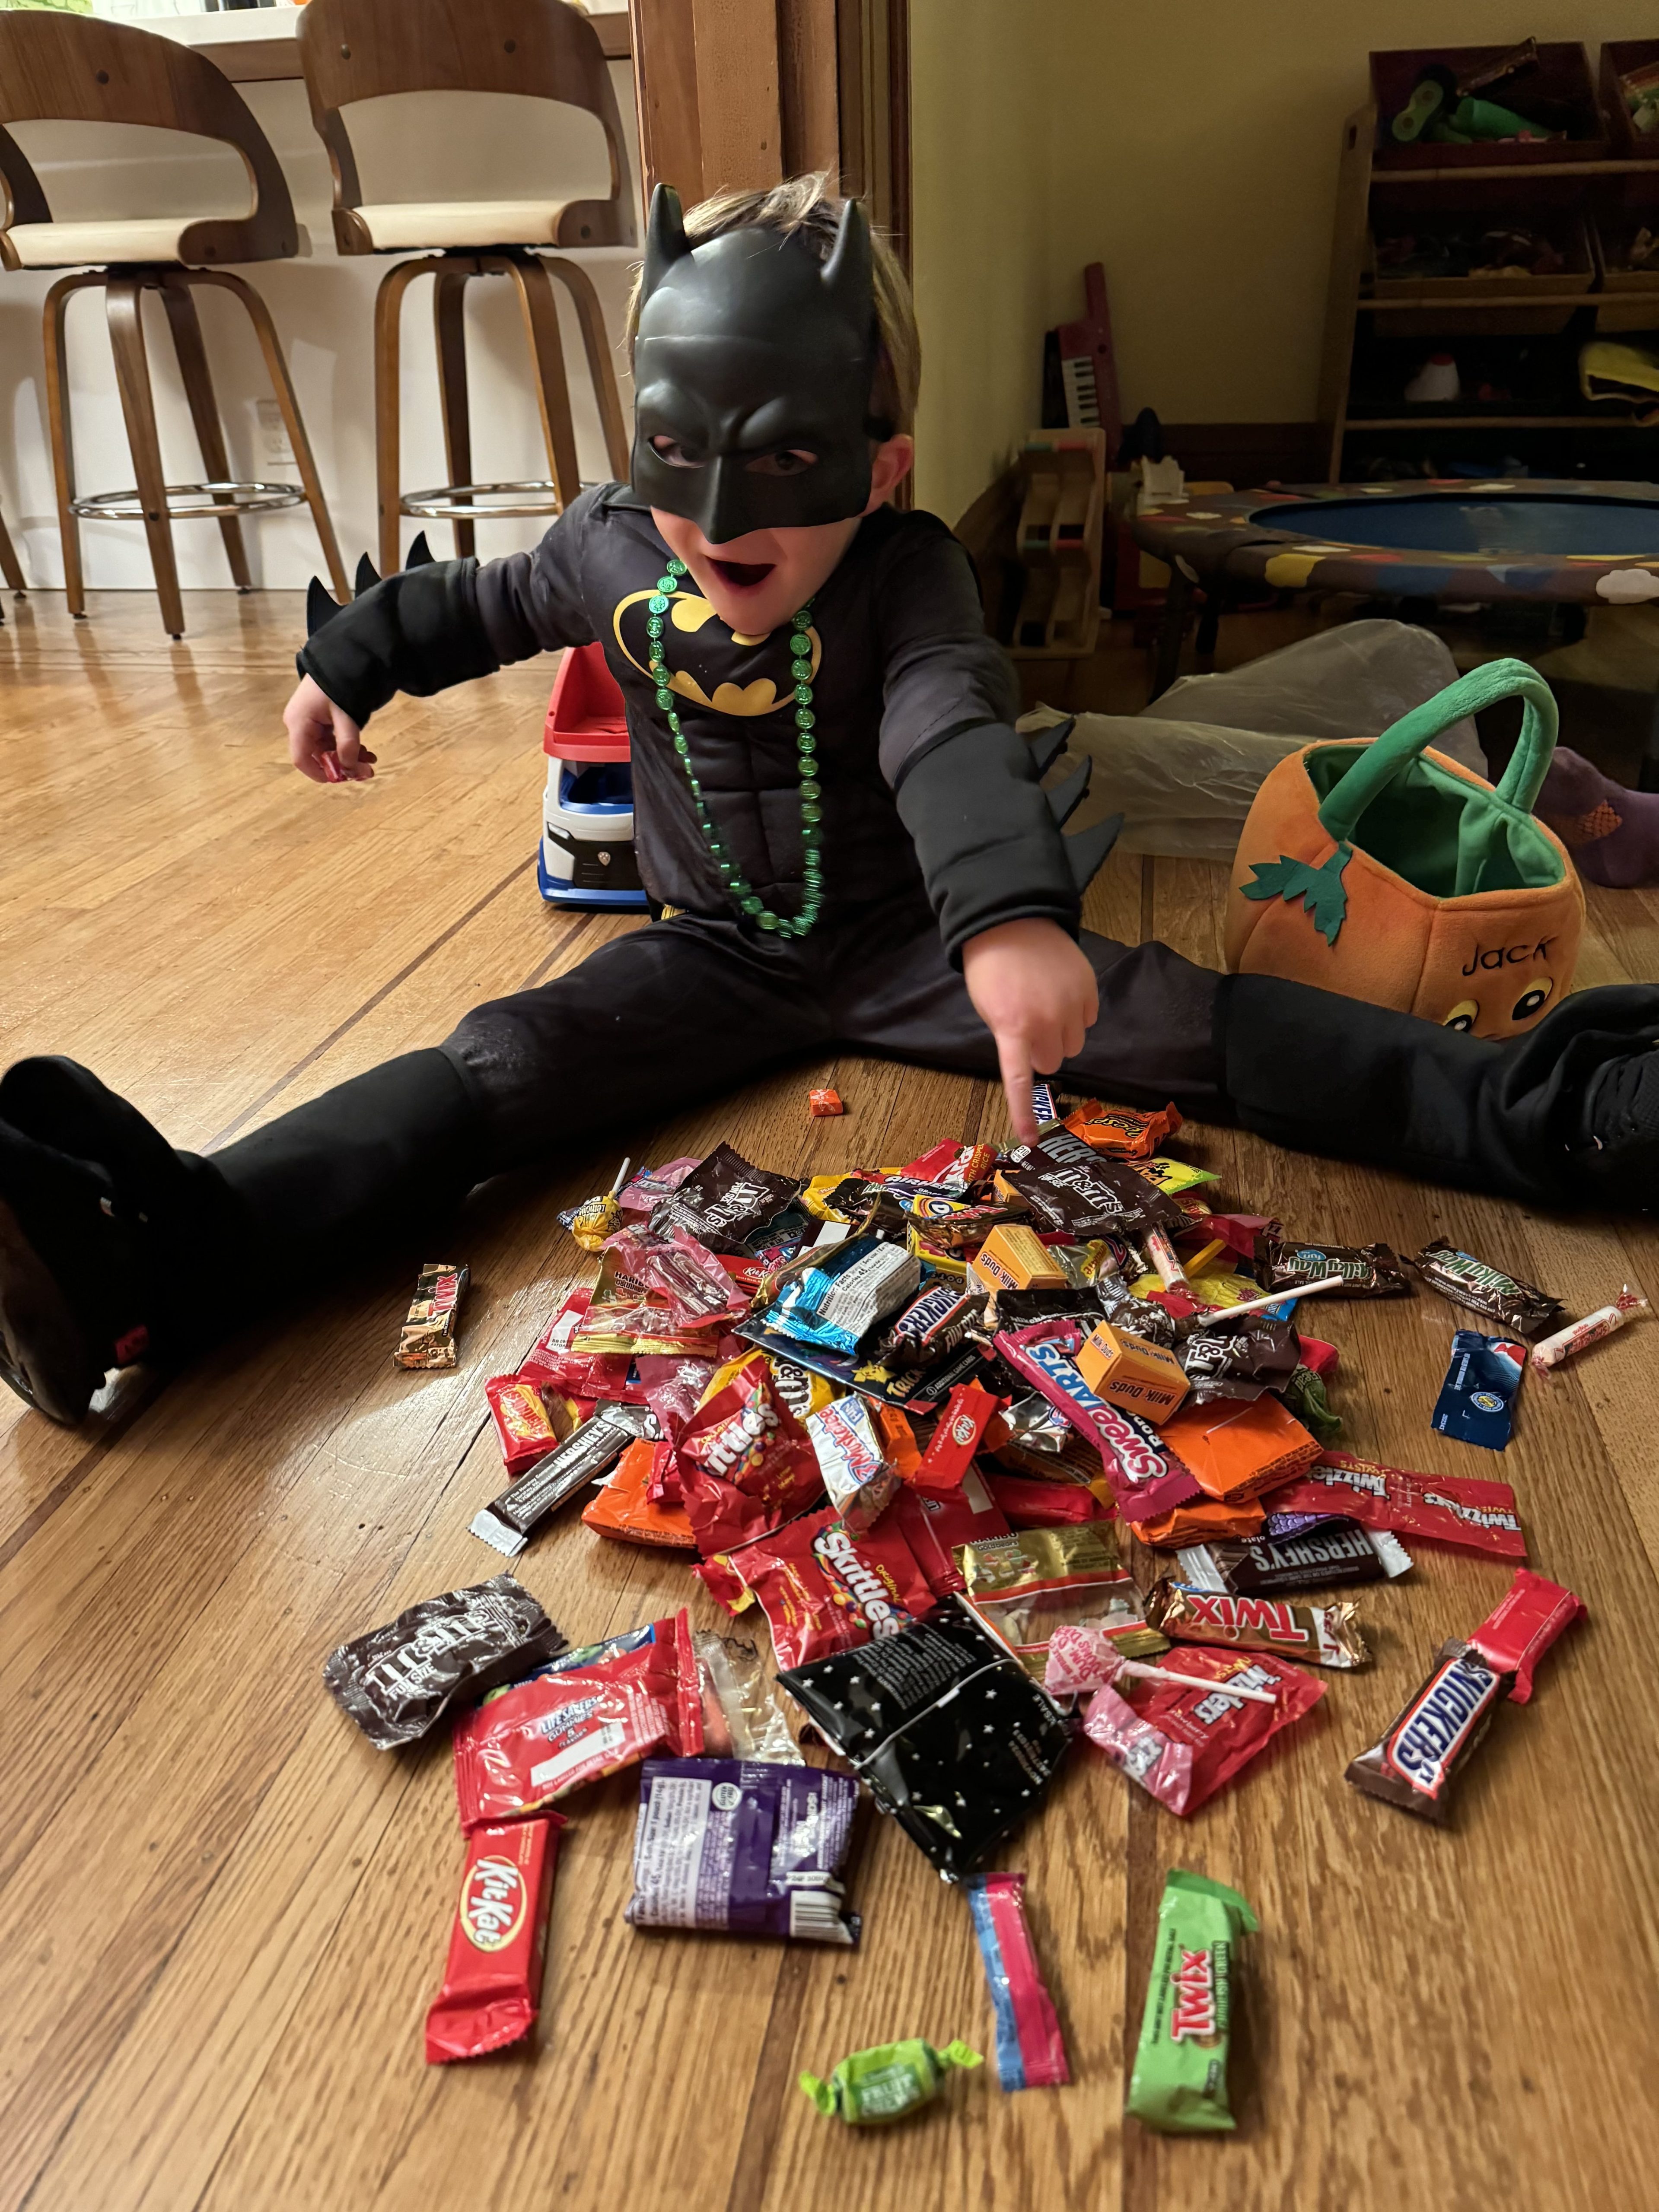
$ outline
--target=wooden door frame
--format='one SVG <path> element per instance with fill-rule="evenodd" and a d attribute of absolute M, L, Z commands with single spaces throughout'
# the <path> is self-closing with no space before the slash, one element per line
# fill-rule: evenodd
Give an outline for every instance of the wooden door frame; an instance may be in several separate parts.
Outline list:
<path fill-rule="evenodd" d="M 632 54 L 645 191 L 660 180 L 674 183 L 688 205 L 721 189 L 757 189 L 807 170 L 826 169 L 844 191 L 863 200 L 873 221 L 888 231 L 907 270 L 910 263 L 909 0 L 630 0 Z"/>

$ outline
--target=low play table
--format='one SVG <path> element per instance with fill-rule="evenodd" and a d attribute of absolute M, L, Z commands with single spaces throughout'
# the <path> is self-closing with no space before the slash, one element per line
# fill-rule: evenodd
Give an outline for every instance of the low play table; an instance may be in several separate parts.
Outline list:
<path fill-rule="evenodd" d="M 1160 639 L 1152 696 L 1156 698 L 1174 681 L 1194 586 L 1207 588 L 1209 638 L 1226 599 L 1241 586 L 1362 593 L 1370 597 L 1449 602 L 1520 601 L 1572 606 L 1625 605 L 1659 599 L 1659 484 L 1496 478 L 1485 480 L 1294 487 L 1165 499 L 1132 520 L 1131 531 L 1143 549 L 1169 564 L 1172 577 Z M 1640 777 L 1640 788 L 1659 789 L 1659 707 L 1657 702 Z"/>

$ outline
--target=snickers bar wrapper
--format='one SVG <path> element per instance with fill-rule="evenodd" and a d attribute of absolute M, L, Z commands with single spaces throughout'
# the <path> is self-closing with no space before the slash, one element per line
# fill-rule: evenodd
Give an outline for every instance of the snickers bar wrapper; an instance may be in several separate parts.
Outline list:
<path fill-rule="evenodd" d="M 1229 2041 L 1232 1951 L 1240 1934 L 1258 1932 L 1259 1921 L 1242 1895 L 1220 1883 L 1178 1869 L 1168 1873 L 1159 1911 L 1157 1941 L 1125 2112 L 1149 2126 L 1168 2132 L 1230 2131 L 1235 2125 L 1228 2095 L 1227 2072 Z"/>
<path fill-rule="evenodd" d="M 1430 1674 L 1376 1743 L 1353 1759 L 1345 1778 L 1363 1792 L 1439 1825 L 1449 1824 L 1455 1787 L 1482 1741 L 1499 1701 L 1529 1702 L 1535 1665 L 1556 1639 L 1586 1612 L 1583 1603 L 1571 1592 L 1522 1567 L 1499 1606 L 1468 1638 L 1442 1644 Z"/>

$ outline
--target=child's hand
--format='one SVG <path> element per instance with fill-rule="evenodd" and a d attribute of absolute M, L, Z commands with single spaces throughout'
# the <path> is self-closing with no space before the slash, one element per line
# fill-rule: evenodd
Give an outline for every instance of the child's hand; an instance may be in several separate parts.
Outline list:
<path fill-rule="evenodd" d="M 360 726 L 330 701 L 311 676 L 304 676 L 288 702 L 284 714 L 291 763 L 303 775 L 320 784 L 371 780 L 376 756 L 363 745 Z"/>
<path fill-rule="evenodd" d="M 1022 1142 L 1034 1143 L 1037 1132 L 1032 1102 L 1032 1072 L 1049 1075 L 1082 1051 L 1087 1032 L 1098 1017 L 1098 993 L 1093 968 L 1081 949 L 1058 925 L 1036 918 L 1007 922 L 968 940 L 963 949 L 963 974 L 972 1003 L 995 1038 L 1013 1127 Z"/>

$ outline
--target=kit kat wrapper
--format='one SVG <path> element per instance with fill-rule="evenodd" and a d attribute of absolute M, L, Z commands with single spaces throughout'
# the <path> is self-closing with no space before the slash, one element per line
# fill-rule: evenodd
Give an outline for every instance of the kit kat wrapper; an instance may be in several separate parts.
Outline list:
<path fill-rule="evenodd" d="M 1264 1501 L 1271 1513 L 1337 1514 L 1370 1528 L 1503 1559 L 1525 1560 L 1527 1548 L 1512 1486 L 1502 1481 L 1467 1477 L 1453 1478 L 1395 1468 L 1342 1451 L 1325 1450 L 1298 1479 L 1271 1492 Z"/>
<path fill-rule="evenodd" d="M 567 1825 L 563 1815 L 552 1812 L 535 1818 L 475 1829 L 470 1835 L 442 1986 L 426 2015 L 424 2048 L 429 2064 L 481 2057 L 516 2043 L 528 2034 L 539 2011 L 559 1829 Z"/>

